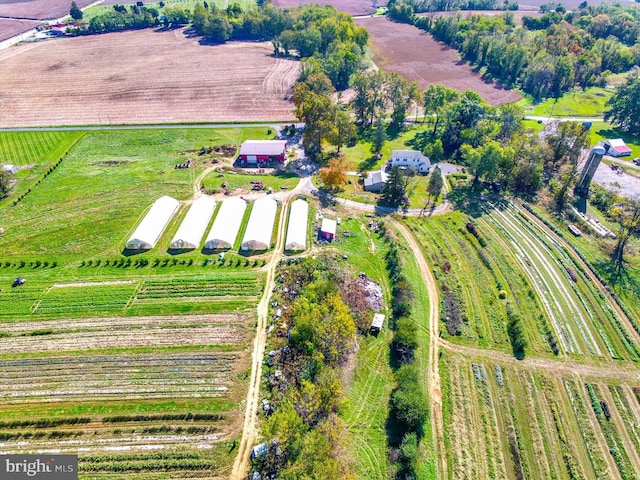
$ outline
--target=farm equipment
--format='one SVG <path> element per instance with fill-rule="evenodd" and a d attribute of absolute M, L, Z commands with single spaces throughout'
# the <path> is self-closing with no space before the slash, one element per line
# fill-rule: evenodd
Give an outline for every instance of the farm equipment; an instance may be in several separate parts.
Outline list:
<path fill-rule="evenodd" d="M 251 189 L 251 190 L 255 190 L 257 191 L 266 189 L 262 181 L 251 181 L 252 188 Z"/>
<path fill-rule="evenodd" d="M 13 281 L 12 287 L 17 287 L 21 285 L 24 285 L 26 281 L 23 277 L 19 276 Z"/>

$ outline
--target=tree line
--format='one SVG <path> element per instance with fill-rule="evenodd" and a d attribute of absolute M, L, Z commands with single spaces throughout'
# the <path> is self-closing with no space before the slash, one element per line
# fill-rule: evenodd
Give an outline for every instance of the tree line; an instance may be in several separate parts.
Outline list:
<path fill-rule="evenodd" d="M 390 7 L 389 16 L 399 21 L 410 23 L 432 34 L 434 38 L 458 50 L 466 61 L 484 70 L 487 76 L 508 85 L 517 85 L 536 100 L 549 97 L 558 97 L 573 87 L 605 86 L 608 74 L 628 71 L 632 66 L 640 64 L 640 9 L 634 6 L 624 7 L 603 4 L 597 7 L 586 6 L 575 11 L 563 12 L 564 7 L 549 11 L 539 18 L 524 17 L 522 26 L 516 25 L 512 12 L 506 12 L 500 16 L 464 15 L 460 13 L 451 16 L 417 17 L 410 4 L 400 2 Z"/>

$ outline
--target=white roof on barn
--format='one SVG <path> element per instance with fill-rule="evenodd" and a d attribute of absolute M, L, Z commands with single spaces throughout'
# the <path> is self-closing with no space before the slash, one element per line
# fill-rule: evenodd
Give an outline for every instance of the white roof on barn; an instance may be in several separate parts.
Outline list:
<path fill-rule="evenodd" d="M 366 187 L 379 184 L 380 183 L 386 183 L 388 178 L 387 173 L 382 170 L 377 171 L 369 172 L 367 176 L 364 181 L 364 186 Z"/>
<path fill-rule="evenodd" d="M 171 243 L 169 248 L 176 249 L 194 249 L 198 248 L 207 227 L 215 209 L 216 203 L 213 199 L 203 196 L 194 201 L 182 222 Z"/>
<path fill-rule="evenodd" d="M 325 218 L 324 217 L 321 226 L 321 231 L 327 233 L 334 235 L 336 234 L 337 227 L 337 223 L 336 220 Z"/>
<path fill-rule="evenodd" d="M 307 231 L 308 215 L 309 206 L 306 200 L 302 199 L 298 199 L 291 203 L 288 227 L 285 245 L 285 250 L 298 251 L 306 250 Z"/>
<path fill-rule="evenodd" d="M 240 198 L 232 197 L 223 201 L 209 233 L 206 238 L 204 248 L 211 250 L 215 249 L 232 248 L 234 244 L 244 216 L 247 205 L 245 201 Z"/>
<path fill-rule="evenodd" d="M 179 206 L 178 200 L 168 196 L 163 196 L 155 201 L 145 216 L 127 242 L 125 248 L 134 250 L 141 249 L 152 249 L 156 244 L 169 222 Z"/>
<path fill-rule="evenodd" d="M 619 138 L 620 139 L 609 139 L 605 141 L 605 144 L 608 144 L 616 150 L 621 153 L 624 152 L 630 152 L 631 148 L 627 146 L 623 139 Z"/>
<path fill-rule="evenodd" d="M 277 208 L 277 203 L 273 198 L 267 197 L 262 197 L 254 202 L 245 233 L 241 245 L 241 250 L 267 250 L 270 246 L 273 229 Z"/>
<path fill-rule="evenodd" d="M 286 149 L 287 140 L 248 140 L 242 143 L 240 151 L 240 155 L 267 155 L 274 156 L 281 155 Z"/>

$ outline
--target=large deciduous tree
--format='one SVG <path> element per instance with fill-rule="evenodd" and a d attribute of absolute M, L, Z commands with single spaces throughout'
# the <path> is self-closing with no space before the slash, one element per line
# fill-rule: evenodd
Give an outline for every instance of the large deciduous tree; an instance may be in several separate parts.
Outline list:
<path fill-rule="evenodd" d="M 624 254 L 626 246 L 631 237 L 640 235 L 640 197 L 636 197 L 623 204 L 615 207 L 610 211 L 610 215 L 618 221 L 619 229 L 616 244 L 613 251 L 612 259 L 619 270 L 624 267 Z"/>
<path fill-rule="evenodd" d="M 620 86 L 616 92 L 607 103 L 610 108 L 605 114 L 605 120 L 609 121 L 618 126 L 624 131 L 634 135 L 640 135 L 640 75 L 636 74 L 628 77 L 626 83 Z"/>
<path fill-rule="evenodd" d="M 324 187 L 331 191 L 336 191 L 338 190 L 347 183 L 347 178 L 343 162 L 340 159 L 336 158 L 330 160 L 327 167 L 323 168 L 319 171 L 319 175 Z"/>
<path fill-rule="evenodd" d="M 459 96 L 458 92 L 441 85 L 431 84 L 423 94 L 424 102 L 424 111 L 425 117 L 429 115 L 435 115 L 435 119 L 433 132 L 434 136 L 436 134 L 440 119 L 440 113 L 446 105 L 457 100 Z"/>
<path fill-rule="evenodd" d="M 294 103 L 296 107 L 296 115 L 299 120 L 305 123 L 305 128 L 303 134 L 303 144 L 305 151 L 312 159 L 317 160 L 322 159 L 322 142 L 334 137 L 335 126 L 334 122 L 336 109 L 336 105 L 332 100 L 330 94 L 333 90 L 329 79 L 322 73 L 312 74 L 305 82 L 298 82 L 294 88 Z"/>

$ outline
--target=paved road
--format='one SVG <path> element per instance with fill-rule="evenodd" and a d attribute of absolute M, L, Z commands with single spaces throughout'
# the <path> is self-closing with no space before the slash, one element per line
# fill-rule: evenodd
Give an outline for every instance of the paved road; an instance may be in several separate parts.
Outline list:
<path fill-rule="evenodd" d="M 279 128 L 284 125 L 291 125 L 291 122 L 284 121 L 280 122 L 275 121 L 267 123 L 216 123 L 194 124 L 155 124 L 123 125 L 101 125 L 79 126 L 49 127 L 28 127 L 0 128 L 0 132 L 27 132 L 50 131 L 94 131 L 129 130 L 152 129 L 212 129 L 235 128 L 266 127 Z M 301 128 L 305 124 L 299 123 L 295 123 L 297 128 Z"/>

